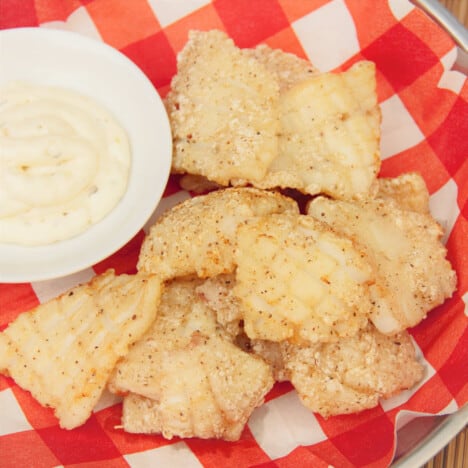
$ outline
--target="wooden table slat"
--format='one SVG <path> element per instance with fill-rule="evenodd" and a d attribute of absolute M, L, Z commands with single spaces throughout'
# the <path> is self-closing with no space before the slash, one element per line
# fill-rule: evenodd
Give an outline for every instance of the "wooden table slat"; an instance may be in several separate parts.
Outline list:
<path fill-rule="evenodd" d="M 427 463 L 424 466 L 424 468 L 466 468 L 468 465 L 468 429 L 466 426 L 449 444 Z"/>

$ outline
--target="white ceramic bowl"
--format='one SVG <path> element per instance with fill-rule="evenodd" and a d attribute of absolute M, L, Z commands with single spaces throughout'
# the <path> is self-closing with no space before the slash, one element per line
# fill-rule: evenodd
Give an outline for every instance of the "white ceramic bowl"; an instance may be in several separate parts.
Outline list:
<path fill-rule="evenodd" d="M 104 219 L 76 237 L 49 245 L 29 247 L 0 243 L 0 282 L 28 282 L 56 278 L 76 272 L 92 265 L 114 253 L 133 237 L 144 225 L 160 201 L 169 175 L 172 149 L 170 127 L 165 109 L 157 92 L 149 80 L 135 64 L 115 49 L 101 42 L 70 32 L 38 28 L 19 28 L 0 31 L 0 85 L 13 80 L 26 81 L 42 85 L 58 86 L 74 90 L 92 98 L 109 110 L 127 131 L 132 151 L 132 164 L 127 190 L 120 202 Z"/>

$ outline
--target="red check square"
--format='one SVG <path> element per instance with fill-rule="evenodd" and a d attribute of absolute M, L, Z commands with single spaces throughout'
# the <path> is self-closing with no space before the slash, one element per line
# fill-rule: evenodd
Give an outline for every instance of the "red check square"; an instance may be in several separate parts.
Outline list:
<path fill-rule="evenodd" d="M 11 387 L 17 401 L 30 424 L 36 429 L 48 427 L 57 425 L 57 420 L 53 413 L 53 409 L 44 407 L 33 398 L 30 392 L 22 389 L 15 384 Z"/>
<path fill-rule="evenodd" d="M 370 420 L 362 424 L 347 432 L 331 438 L 331 441 L 342 454 L 355 466 L 367 466 L 387 457 L 393 451 L 393 437 L 394 427 L 385 413 L 380 416 Z M 355 447 L 360 447 L 359 451 Z"/>
<path fill-rule="evenodd" d="M 132 0 L 132 3 L 125 0 L 96 0 L 86 6 L 88 12 L 95 24 L 103 40 L 114 47 L 120 49 L 128 45 L 150 36 L 160 30 L 160 25 L 154 14 L 148 4 L 145 0 Z"/>
<path fill-rule="evenodd" d="M 453 395 L 448 390 L 438 374 L 436 374 L 426 382 L 422 388 L 424 390 L 415 393 L 405 405 L 405 409 L 417 412 L 419 411 L 431 414 L 437 414 L 446 408 L 453 400 Z"/>
<path fill-rule="evenodd" d="M 16 27 L 38 26 L 38 20 L 35 9 L 34 0 L 2 0 L 0 6 L 0 29 L 4 29 Z"/>
<path fill-rule="evenodd" d="M 58 425 L 46 428 L 38 429 L 37 432 L 42 439 L 63 465 L 68 465 L 92 461 L 107 460 L 120 457 L 120 453 L 103 429 L 98 423 L 95 417 L 93 416 L 82 426 L 70 431 L 61 429 Z"/>
<path fill-rule="evenodd" d="M 15 319 L 19 313 L 29 310 L 39 305 L 39 301 L 30 283 L 21 283 L 17 284 L 0 284 L 0 299 L 1 297 L 0 308 L 1 312 L 0 317 L 0 331 L 6 328 L 7 324 Z"/>
<path fill-rule="evenodd" d="M 309 447 L 308 448 L 313 454 L 325 461 L 329 464 L 329 466 L 344 468 L 356 468 L 334 444 L 332 440 L 326 440 L 324 441 Z"/>
<path fill-rule="evenodd" d="M 219 440 L 207 440 L 195 438 L 185 440 L 186 443 L 205 467 L 242 466 L 253 466 L 270 461 L 269 458 L 259 446 L 247 425 L 243 432 L 240 440 L 235 443 L 236 450 L 232 450 L 232 443 Z"/>
<path fill-rule="evenodd" d="M 65 21 L 73 11 L 82 6 L 81 2 L 78 0 L 70 0 L 66 1 L 60 0 L 35 0 L 35 8 L 39 24 L 52 21 Z"/>
<path fill-rule="evenodd" d="M 468 290 L 468 249 L 466 248 L 468 236 L 468 204 L 464 204 L 461 210 L 461 214 L 455 223 L 447 242 L 448 258 L 457 272 L 458 280 L 457 288 L 460 294 L 465 294 Z M 463 308 L 462 308 L 465 318 L 465 302 L 462 302 Z M 457 248 L 457 246 L 464 246 L 461 248 Z M 465 185 L 467 179 L 465 178 Z"/>
<path fill-rule="evenodd" d="M 370 46 L 374 41 L 379 39 L 387 31 L 397 24 L 397 20 L 393 14 L 389 7 L 388 2 L 379 2 L 378 6 L 371 2 L 364 2 L 357 0 L 347 2 L 347 6 L 354 20 L 360 46 L 362 48 Z M 372 18 L 372 27 L 369 27 L 369 18 Z"/>
<path fill-rule="evenodd" d="M 465 327 L 463 335 L 459 338 L 451 354 L 445 363 L 439 370 L 439 375 L 442 380 L 449 391 L 450 391 L 455 398 L 464 390 L 466 392 L 468 385 L 468 363 L 467 359 L 468 353 L 468 328 L 465 319 Z"/>
<path fill-rule="evenodd" d="M 322 429 L 329 438 L 333 438 L 354 430 L 363 424 L 374 420 L 384 414 L 382 408 L 379 406 L 374 408 L 362 411 L 358 413 L 348 414 L 335 416 L 328 418 L 324 418 L 317 414 L 316 417 Z"/>
<path fill-rule="evenodd" d="M 324 460 L 328 459 L 320 455 L 314 454 L 312 450 L 308 447 L 304 447 L 300 446 L 294 450 L 285 457 L 275 460 L 274 466 L 278 468 L 295 468 L 301 466 L 312 466 L 315 468 L 330 468 L 330 462 Z M 337 464 L 334 466 L 343 466 L 343 464 Z M 265 464 L 265 468 L 269 465 Z"/>
<path fill-rule="evenodd" d="M 185 45 L 188 39 L 188 31 L 193 30 L 208 31 L 212 29 L 224 30 L 224 26 L 215 9 L 212 4 L 209 4 L 199 9 L 171 24 L 165 28 L 165 33 L 171 45 L 176 53 L 180 52 Z"/>
<path fill-rule="evenodd" d="M 428 137 L 428 142 L 447 169 L 450 175 L 455 175 L 465 161 L 468 154 L 468 103 L 461 98 L 458 98 L 444 121 L 436 131 Z M 460 116 L 465 116 L 465 118 L 460 118 Z"/>
<path fill-rule="evenodd" d="M 39 467 L 49 467 L 61 465 L 62 461 L 54 455 L 54 454 L 42 440 L 36 431 L 26 431 L 7 435 L 0 437 L 0 444 L 1 464 L 2 468 Z"/>
<path fill-rule="evenodd" d="M 430 312 L 424 321 L 411 329 L 411 334 L 424 354 L 427 361 L 436 369 L 440 368 L 453 350 L 456 341 L 463 332 L 463 326 L 458 334 L 456 324 L 460 315 L 463 311 L 463 302 L 456 296 Z"/>
<path fill-rule="evenodd" d="M 273 49 L 280 49 L 286 52 L 294 54 L 301 58 L 308 60 L 305 52 L 301 44 L 293 30 L 289 27 L 271 36 L 263 42 Z"/>
<path fill-rule="evenodd" d="M 412 83 L 420 76 L 432 67 L 438 62 L 438 58 L 430 48 L 414 34 L 399 23 L 394 26 L 368 46 L 362 50 L 361 54 L 367 59 L 375 62 L 379 70 L 383 72 L 387 79 L 392 85 L 396 91 L 399 91 Z"/>
<path fill-rule="evenodd" d="M 405 172 L 419 172 L 425 180 L 427 186 L 430 193 L 434 193 L 449 180 L 450 176 L 447 170 L 433 150 L 429 145 L 426 140 L 396 155 L 382 161 L 380 177 L 394 177 Z"/>
<path fill-rule="evenodd" d="M 242 47 L 251 47 L 263 41 L 270 36 L 289 26 L 289 22 L 280 5 L 276 0 L 258 0 L 254 2 L 250 0 L 238 0 L 234 2 L 230 0 L 217 0 L 213 3 L 228 33 L 233 39 L 237 46 Z"/>
<path fill-rule="evenodd" d="M 164 30 L 132 44 L 122 49 L 122 52 L 137 64 L 157 88 L 162 87 L 170 84 L 171 79 L 176 72 L 176 55 L 164 32 Z"/>
<path fill-rule="evenodd" d="M 415 7 L 410 13 L 401 20 L 402 25 L 410 30 L 421 40 L 428 45 L 437 56 L 441 57 L 454 47 L 454 43 L 448 34 L 434 21 L 428 19 L 425 13 Z"/>

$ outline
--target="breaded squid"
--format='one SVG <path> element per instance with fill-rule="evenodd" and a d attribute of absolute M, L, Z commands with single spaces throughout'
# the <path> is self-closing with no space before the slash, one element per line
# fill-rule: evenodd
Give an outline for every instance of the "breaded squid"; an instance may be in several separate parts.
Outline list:
<path fill-rule="evenodd" d="M 250 352 L 261 357 L 271 367 L 275 381 L 291 381 L 306 407 L 326 417 L 331 415 L 351 413 L 376 406 L 381 398 L 387 398 L 412 387 L 420 381 L 424 373 L 424 368 L 417 358 L 413 344 L 409 335 L 406 331 L 391 337 L 381 334 L 371 323 L 353 335 L 339 339 L 333 342 L 294 344 L 286 340 L 280 342 L 255 339 L 249 340 L 244 348 Z M 211 305 L 221 310 L 231 309 L 235 312 L 236 306 L 241 312 L 240 305 L 233 302 L 231 293 L 235 283 L 231 281 L 225 282 L 220 278 L 210 282 L 208 289 L 207 299 Z M 236 341 L 242 336 L 242 328 L 239 324 Z M 231 312 L 229 317 L 238 319 L 239 315 Z"/>
<path fill-rule="evenodd" d="M 235 258 L 237 264 L 236 281 L 233 292 L 238 297 L 243 309 L 245 333 L 252 339 L 267 339 L 273 341 L 328 341 L 355 334 L 358 330 L 366 326 L 371 308 L 369 285 L 373 280 L 372 268 L 363 258 L 363 253 L 355 247 L 349 239 L 338 236 L 326 225 L 305 215 L 283 213 L 260 217 L 249 220 L 238 228 L 238 243 Z"/>
<path fill-rule="evenodd" d="M 268 166 L 278 152 L 278 140 L 279 124 L 278 109 L 279 87 L 274 76 L 258 61 L 242 52 L 223 31 L 190 31 L 188 41 L 177 59 L 177 72 L 171 83 L 171 90 L 165 101 L 173 133 L 174 148 L 172 168 L 174 172 L 201 175 L 222 185 L 229 185 L 230 181 L 237 178 L 261 179 L 265 174 Z"/>
<path fill-rule="evenodd" d="M 428 214 L 402 210 L 389 200 L 370 200 L 358 203 L 331 200 L 324 197 L 318 197 L 309 204 L 308 214 L 318 220 L 326 222 L 338 233 L 349 237 L 362 248 L 368 262 L 374 266 L 376 282 L 370 287 L 373 305 L 371 318 L 376 327 L 383 333 L 392 334 L 397 333 L 420 322 L 429 311 L 451 296 L 456 287 L 456 274 L 446 257 L 447 250 L 440 240 L 443 234 L 441 226 Z"/>
<path fill-rule="evenodd" d="M 234 251 L 237 243 L 236 236 L 236 227 L 251 217 L 286 211 L 298 214 L 298 206 L 294 200 L 276 193 L 250 188 L 229 188 L 189 199 L 174 207 L 164 214 L 151 228 L 142 245 L 138 265 L 139 271 L 154 272 L 164 279 L 180 276 L 196 274 L 201 277 L 209 277 L 235 270 Z"/>
<path fill-rule="evenodd" d="M 328 73 L 320 74 L 298 84 L 281 96 L 279 109 L 281 128 L 278 157 L 274 159 L 268 168 L 266 176 L 261 180 L 248 180 L 253 185 L 260 188 L 280 187 L 296 189 L 304 193 L 312 195 L 323 193 L 339 199 L 366 198 L 374 194 L 377 174 L 380 167 L 380 131 L 381 113 L 378 105 L 376 91 L 375 66 L 372 62 L 360 61 L 343 73 Z"/>
<path fill-rule="evenodd" d="M 146 331 L 155 317 L 160 296 L 160 279 L 153 275 L 116 275 L 111 271 L 96 277 L 89 283 L 76 287 L 54 299 L 18 316 L 0 335 L 0 372 L 10 375 L 19 386 L 30 391 L 36 400 L 44 406 L 53 408 L 62 428 L 72 429 L 82 424 L 87 420 L 104 389 L 117 360 L 126 354 L 130 345 Z"/>
<path fill-rule="evenodd" d="M 275 381 L 291 381 L 306 407 L 326 417 L 331 415 L 352 413 L 376 406 L 380 399 L 390 397 L 412 387 L 422 379 L 425 369 L 418 360 L 409 334 L 405 331 L 391 337 L 381 334 L 371 323 L 353 335 L 332 342 L 292 344 L 288 341 L 248 340 L 245 349 L 261 358 L 271 367 Z M 212 299 L 209 303 L 221 310 L 240 310 L 240 305 L 232 300 L 232 293 L 235 283 L 230 280 L 224 284 L 221 278 L 210 281 L 207 297 Z M 236 342 L 242 334 L 242 327 L 239 325 Z M 238 318 L 238 314 L 232 313 L 228 316 Z"/>
<path fill-rule="evenodd" d="M 376 198 L 384 200 L 389 200 L 395 203 L 401 210 L 413 211 L 421 213 L 429 214 L 429 192 L 425 182 L 420 174 L 414 172 L 410 173 L 405 173 L 393 178 L 377 178 L 378 188 Z"/>
<path fill-rule="evenodd" d="M 308 62 L 293 55 L 261 45 L 254 49 L 240 49 L 221 31 L 214 30 L 206 32 L 191 31 L 186 45 L 178 57 L 178 71 L 172 81 L 166 104 L 173 131 L 174 149 L 172 171 L 188 175 L 184 182 L 188 187 L 211 186 L 242 186 L 251 185 L 262 189 L 289 188 L 311 195 L 322 193 L 341 199 L 359 199 L 375 195 L 376 185 L 375 180 L 380 167 L 380 129 L 381 115 L 376 92 L 375 64 L 369 61 L 358 62 L 342 73 L 320 73 Z"/>
<path fill-rule="evenodd" d="M 421 380 L 424 374 L 424 369 L 417 359 L 410 335 L 405 331 L 391 337 L 379 333 L 372 325 L 354 335 L 332 343 L 325 343 L 303 347 L 286 344 L 282 345 L 285 373 L 297 391 L 302 402 L 309 409 L 325 417 L 341 414 L 353 413 L 376 406 L 381 398 L 387 398 L 412 387 Z"/>
<path fill-rule="evenodd" d="M 274 75 L 279 85 L 280 95 L 294 86 L 320 73 L 310 62 L 291 53 L 285 52 L 279 49 L 274 49 L 264 44 L 261 44 L 256 47 L 251 49 L 242 49 L 243 53 L 255 58 L 268 70 Z"/>
<path fill-rule="evenodd" d="M 230 338 L 216 322 L 216 313 L 208 307 L 205 300 L 195 292 L 201 283 L 200 279 L 178 279 L 167 283 L 157 317 L 152 327 L 117 366 L 109 384 L 111 391 L 131 395 L 124 399 L 123 426 L 127 432 L 159 433 L 169 439 L 175 436 L 185 437 L 218 438 L 228 440 L 237 440 L 253 410 L 263 402 L 263 398 L 273 385 L 273 380 L 269 366 L 261 359 L 243 352 L 231 342 Z"/>

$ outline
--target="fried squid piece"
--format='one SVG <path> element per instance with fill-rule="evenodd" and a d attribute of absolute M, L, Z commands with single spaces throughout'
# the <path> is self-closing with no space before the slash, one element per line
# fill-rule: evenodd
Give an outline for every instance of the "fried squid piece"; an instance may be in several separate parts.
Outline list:
<path fill-rule="evenodd" d="M 281 131 L 278 157 L 273 160 L 265 177 L 260 181 L 249 181 L 259 188 L 290 187 L 311 195 L 323 193 L 339 199 L 366 198 L 375 192 L 375 180 L 380 167 L 380 127 L 381 115 L 376 93 L 375 66 L 372 62 L 362 61 L 354 65 L 345 72 L 320 74 L 295 86 L 280 97 L 280 113 Z"/>
<path fill-rule="evenodd" d="M 209 277 L 233 271 L 235 267 L 234 258 L 234 251 L 237 244 L 236 237 L 236 227 L 251 217 L 286 211 L 298 213 L 298 206 L 294 200 L 276 193 L 250 188 L 229 188 L 189 199 L 174 207 L 163 215 L 151 228 L 142 245 L 138 265 L 139 271 L 156 272 L 165 279 L 181 276 L 196 274 L 201 277 Z"/>
<path fill-rule="evenodd" d="M 368 284 L 373 281 L 372 270 L 369 264 L 362 258 L 364 254 L 354 246 L 350 240 L 336 235 L 328 226 L 305 215 L 292 215 L 286 213 L 270 215 L 250 220 L 238 227 L 238 247 L 236 251 L 236 284 L 233 291 L 243 306 L 245 332 L 252 339 L 265 339 L 273 341 L 329 341 L 339 337 L 352 335 L 367 324 L 371 306 Z"/>
<path fill-rule="evenodd" d="M 249 340 L 245 349 L 259 356 L 271 367 L 275 381 L 291 381 L 306 407 L 326 417 L 331 415 L 352 413 L 376 406 L 380 399 L 390 397 L 412 387 L 422 379 L 424 372 L 424 366 L 418 361 L 410 335 L 405 331 L 391 337 L 380 333 L 371 323 L 353 335 L 338 339 L 332 342 L 294 344 L 286 340 L 278 342 L 258 339 Z M 235 309 L 236 304 L 230 295 L 235 283 L 221 278 L 205 281 L 200 290 L 209 283 L 207 298 L 210 304 L 220 310 Z M 235 341 L 242 335 L 241 326 Z M 228 317 L 234 317 L 232 312 Z"/>
<path fill-rule="evenodd" d="M 341 414 L 353 413 L 376 406 L 381 398 L 388 398 L 412 387 L 420 381 L 424 374 L 424 368 L 417 359 L 414 347 L 409 334 L 405 331 L 391 337 L 379 333 L 372 325 L 351 337 L 343 338 L 333 343 L 322 343 L 310 346 L 296 346 L 285 343 L 281 345 L 286 377 L 291 381 L 304 405 L 311 410 L 325 417 Z"/>
<path fill-rule="evenodd" d="M 160 295 L 160 281 L 158 277 L 140 274 L 116 276 L 110 271 L 54 299 L 18 316 L 0 335 L 0 371 L 9 375 L 23 388 L 30 391 L 34 398 L 44 406 L 53 408 L 62 428 L 72 429 L 82 424 L 87 420 L 104 389 L 117 360 L 126 354 L 130 345 L 141 337 L 155 318 Z"/>
<path fill-rule="evenodd" d="M 234 274 L 225 274 L 206 279 L 203 283 L 198 286 L 196 290 L 197 294 L 204 300 L 209 307 L 215 311 L 217 321 L 234 341 L 238 335 L 242 333 L 242 323 L 243 315 L 240 302 L 237 296 L 233 295 L 233 288 L 236 280 Z"/>
<path fill-rule="evenodd" d="M 397 333 L 420 322 L 430 310 L 440 304 L 454 292 L 456 285 L 456 274 L 446 257 L 447 251 L 440 240 L 443 234 L 442 228 L 430 215 L 400 209 L 389 200 L 373 200 L 356 203 L 330 200 L 324 197 L 318 197 L 309 204 L 308 212 L 312 217 L 326 222 L 337 232 L 348 237 L 361 246 L 369 263 L 374 266 L 376 281 L 370 288 L 373 304 L 371 318 L 376 327 L 383 333 L 392 334 Z"/>
<path fill-rule="evenodd" d="M 243 53 L 255 58 L 268 70 L 274 75 L 279 85 L 280 95 L 294 86 L 302 82 L 307 80 L 311 77 L 320 73 L 310 62 L 291 53 L 285 52 L 279 49 L 274 49 L 264 44 L 261 44 L 252 49 L 243 49 Z"/>
<path fill-rule="evenodd" d="M 378 191 L 376 197 L 383 200 L 389 200 L 395 203 L 401 210 L 413 211 L 421 213 L 429 214 L 429 193 L 425 182 L 421 175 L 417 173 L 406 173 L 397 177 L 391 178 L 378 178 Z"/>
<path fill-rule="evenodd" d="M 216 313 L 206 305 L 206 301 L 195 292 L 202 281 L 198 279 L 178 279 L 167 283 L 157 318 L 152 327 L 117 366 L 109 383 L 110 391 L 131 394 L 125 398 L 122 423 L 125 430 L 129 432 L 160 433 L 169 440 L 175 436 L 237 440 L 253 410 L 263 402 L 264 397 L 273 385 L 273 380 L 269 366 L 260 358 L 247 354 L 234 345 L 228 336 L 216 322 Z"/>
<path fill-rule="evenodd" d="M 166 104 L 173 132 L 174 148 L 172 168 L 174 172 L 202 175 L 213 181 L 226 186 L 232 179 L 243 178 L 258 180 L 264 176 L 268 166 L 278 152 L 278 138 L 279 126 L 278 109 L 279 87 L 274 76 L 258 61 L 242 52 L 224 32 L 215 30 L 207 32 L 191 31 L 187 42 L 177 59 L 177 73 L 171 83 L 171 90 L 166 100 Z"/>

